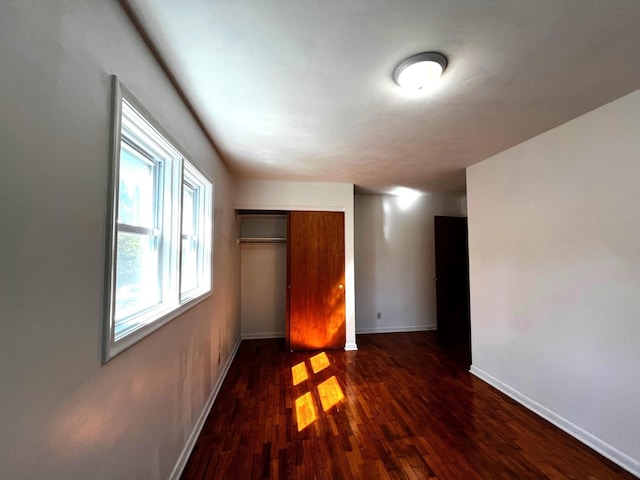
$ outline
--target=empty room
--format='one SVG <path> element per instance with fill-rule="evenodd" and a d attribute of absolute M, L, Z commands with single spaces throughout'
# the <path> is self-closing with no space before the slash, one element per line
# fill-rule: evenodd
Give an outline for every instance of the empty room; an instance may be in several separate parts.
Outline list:
<path fill-rule="evenodd" d="M 3 0 L 0 4 L 0 381 L 0 480 L 379 479 L 640 479 L 640 153 L 640 3 L 635 0 L 475 1 L 354 0 L 347 2 L 272 0 Z"/>

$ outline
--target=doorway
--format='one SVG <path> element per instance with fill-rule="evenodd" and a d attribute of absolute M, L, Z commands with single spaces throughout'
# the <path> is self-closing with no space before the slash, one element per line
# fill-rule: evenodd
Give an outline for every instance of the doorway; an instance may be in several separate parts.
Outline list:
<path fill-rule="evenodd" d="M 260 338 L 284 338 L 286 319 L 286 254 L 287 212 L 281 211 L 239 211 L 240 229 L 239 235 L 240 251 L 240 302 L 241 334 L 243 339 Z"/>
<path fill-rule="evenodd" d="M 434 216 L 435 245 L 437 330 L 439 343 L 457 357 L 469 367 L 471 363 L 470 295 L 469 294 L 468 240 L 467 219 L 463 217 Z"/>
<path fill-rule="evenodd" d="M 310 350 L 344 348 L 346 341 L 345 268 L 345 227 L 344 212 L 304 211 L 239 211 L 240 222 L 241 266 L 241 329 L 243 338 L 266 338 L 285 337 L 289 348 L 293 350 Z"/>

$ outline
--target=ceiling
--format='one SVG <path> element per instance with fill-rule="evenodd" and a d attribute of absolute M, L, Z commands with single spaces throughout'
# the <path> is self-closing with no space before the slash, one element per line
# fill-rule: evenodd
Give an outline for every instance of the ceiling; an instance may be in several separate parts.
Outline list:
<path fill-rule="evenodd" d="M 355 183 L 362 192 L 385 192 L 400 186 L 433 193 L 460 194 L 465 192 L 464 168 L 632 91 L 640 88 L 640 0 L 360 0 L 338 1 L 303 0 L 122 0 L 146 33 L 182 89 L 229 168 L 241 178 Z M 392 81 L 393 69 L 407 57 L 426 50 L 444 52 L 450 62 L 437 89 L 419 95 L 406 93 Z"/>

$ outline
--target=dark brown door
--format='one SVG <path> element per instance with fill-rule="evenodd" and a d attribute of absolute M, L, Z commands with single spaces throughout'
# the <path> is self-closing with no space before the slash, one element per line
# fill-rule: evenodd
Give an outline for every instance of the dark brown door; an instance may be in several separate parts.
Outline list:
<path fill-rule="evenodd" d="M 435 238 L 436 283 L 437 317 L 438 338 L 441 344 L 455 348 L 457 352 L 466 363 L 470 365 L 471 357 L 469 299 L 468 243 L 467 226 L 467 218 L 454 217 L 434 216 Z"/>
<path fill-rule="evenodd" d="M 289 213 L 287 245 L 287 342 L 291 350 L 311 350 L 344 348 L 346 337 L 345 296 L 344 283 L 345 271 L 344 234 L 344 214 L 340 212 L 316 212 L 297 211 Z"/>

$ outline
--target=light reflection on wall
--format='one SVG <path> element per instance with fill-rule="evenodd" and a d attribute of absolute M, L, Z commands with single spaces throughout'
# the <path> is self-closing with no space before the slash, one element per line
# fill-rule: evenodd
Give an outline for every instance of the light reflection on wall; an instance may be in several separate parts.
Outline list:
<path fill-rule="evenodd" d="M 410 208 L 418 199 L 423 193 L 417 190 L 412 189 L 404 187 L 396 187 L 389 193 L 396 197 L 397 204 L 400 209 L 404 211 Z"/>
<path fill-rule="evenodd" d="M 50 412 L 50 423 L 46 429 L 47 444 L 53 446 L 56 457 L 71 459 L 95 455 L 103 449 L 115 444 L 125 436 L 131 436 L 130 421 L 122 412 L 127 410 L 129 402 L 147 401 L 150 405 L 149 397 L 153 398 L 154 386 L 153 381 L 136 375 L 122 380 L 120 387 L 105 391 L 100 386 L 98 377 L 93 378 L 70 394 L 66 402 Z"/>
<path fill-rule="evenodd" d="M 316 405 L 314 399 L 313 384 L 311 390 L 299 396 L 295 401 L 295 410 L 298 432 L 302 431 L 318 419 Z M 346 397 L 335 375 L 333 375 L 317 385 L 318 396 L 323 412 L 326 412 L 339 403 Z M 307 359 L 315 376 L 328 368 L 331 364 L 328 357 L 324 351 Z M 315 377 L 309 378 L 307 369 L 304 361 L 297 364 L 291 368 L 293 385 L 296 386 L 307 380 L 313 381 Z M 317 379 L 326 378 L 326 374 Z"/>
<path fill-rule="evenodd" d="M 423 192 L 405 187 L 393 187 L 383 199 L 383 213 L 384 223 L 383 227 L 384 237 L 387 242 L 390 238 L 391 232 L 391 222 L 394 210 L 406 211 L 416 204 L 416 203 L 420 197 L 424 196 Z"/>

